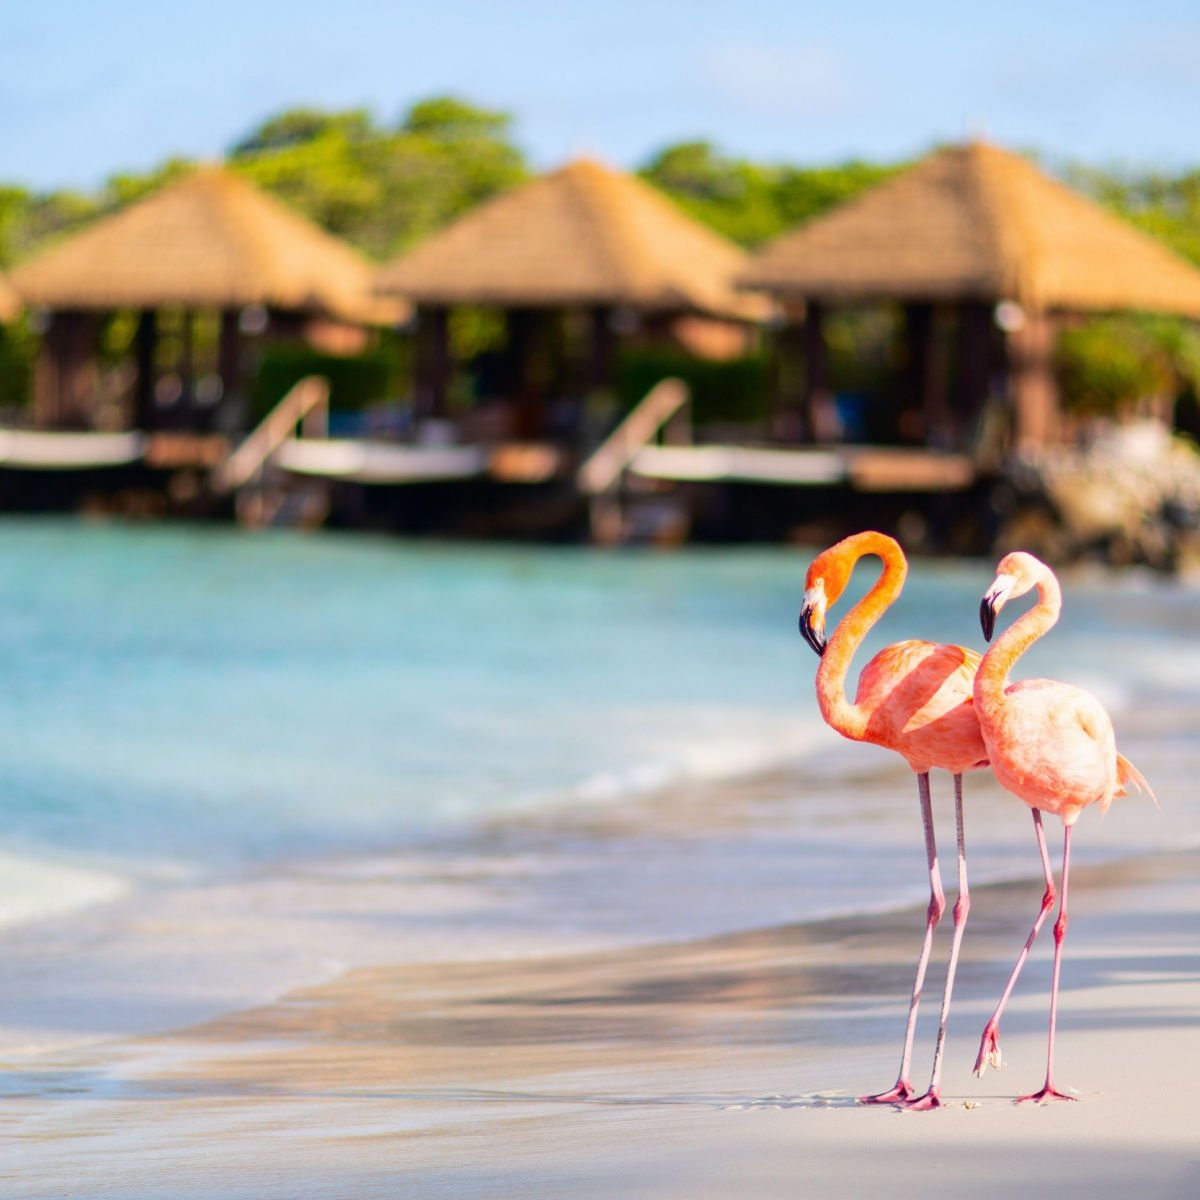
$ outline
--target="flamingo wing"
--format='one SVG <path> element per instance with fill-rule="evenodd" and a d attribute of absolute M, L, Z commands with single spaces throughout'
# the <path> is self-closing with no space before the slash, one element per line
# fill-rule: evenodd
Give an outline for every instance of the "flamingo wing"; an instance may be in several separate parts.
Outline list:
<path fill-rule="evenodd" d="M 894 749 L 907 759 L 914 770 L 926 770 L 935 765 L 958 773 L 986 763 L 986 751 L 974 712 L 972 685 L 980 656 L 962 647 L 914 640 L 894 644 L 879 653 L 862 669 L 855 705 L 868 714 L 865 740 Z"/>
<path fill-rule="evenodd" d="M 919 695 L 927 702 L 939 693 L 943 693 L 943 705 L 948 706 L 971 697 L 974 677 L 980 661 L 980 655 L 963 647 L 917 640 L 906 640 L 886 647 L 867 663 L 861 672 L 855 701 L 856 705 L 876 709 L 887 703 L 896 703 L 895 694 L 903 685 L 910 693 L 907 697 L 911 712 L 922 705 L 912 705 Z"/>

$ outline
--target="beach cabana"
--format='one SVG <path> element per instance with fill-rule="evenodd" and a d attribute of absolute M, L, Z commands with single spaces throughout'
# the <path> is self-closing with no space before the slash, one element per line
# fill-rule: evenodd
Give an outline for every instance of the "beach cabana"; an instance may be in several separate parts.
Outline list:
<path fill-rule="evenodd" d="M 1157 242 L 1043 173 L 1023 156 L 977 142 L 940 150 L 895 177 L 764 247 L 741 277 L 744 284 L 776 297 L 790 317 L 785 332 L 805 359 L 804 385 L 784 401 L 793 405 L 801 437 L 813 440 L 819 421 L 815 408 L 827 392 L 827 355 L 822 322 L 831 307 L 892 303 L 903 306 L 907 333 L 909 394 L 927 445 L 964 444 L 995 376 L 1005 376 L 1012 403 L 1015 444 L 1026 449 L 1055 439 L 1059 411 L 1052 368 L 1055 324 L 1065 315 L 1141 311 L 1200 318 L 1200 272 Z M 937 329 L 942 314 L 956 316 L 957 369 L 952 382 L 946 378 Z"/>
<path fill-rule="evenodd" d="M 584 158 L 485 202 L 378 272 L 377 287 L 383 293 L 405 298 L 417 304 L 417 412 L 434 416 L 443 414 L 450 368 L 447 325 L 449 310 L 462 306 L 502 309 L 506 317 L 507 349 L 504 388 L 515 409 L 515 433 L 529 435 L 540 433 L 548 382 L 536 364 L 547 357 L 551 314 L 566 311 L 587 321 L 587 364 L 581 373 L 587 386 L 603 386 L 610 381 L 615 338 L 633 331 L 664 333 L 674 321 L 734 323 L 743 328 L 766 312 L 765 304 L 736 290 L 733 280 L 746 261 L 741 249 L 695 221 L 647 183 Z"/>
<path fill-rule="evenodd" d="M 116 310 L 138 312 L 133 423 L 141 429 L 155 426 L 155 363 L 159 313 L 168 309 L 183 312 L 179 371 L 185 410 L 191 399 L 192 316 L 199 310 L 220 313 L 218 364 L 225 397 L 237 390 L 241 339 L 247 331 L 301 337 L 317 322 L 359 327 L 398 319 L 402 306 L 380 300 L 371 290 L 371 263 L 358 252 L 232 172 L 218 167 L 205 167 L 41 251 L 14 269 L 13 284 L 27 304 L 46 313 L 35 397 L 35 417 L 41 425 L 90 425 L 96 386 L 94 351 L 99 318 Z"/>

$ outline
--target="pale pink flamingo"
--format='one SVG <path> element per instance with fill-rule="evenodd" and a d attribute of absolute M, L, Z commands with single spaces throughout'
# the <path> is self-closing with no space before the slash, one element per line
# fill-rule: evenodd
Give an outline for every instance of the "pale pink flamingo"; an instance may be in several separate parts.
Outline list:
<path fill-rule="evenodd" d="M 809 568 L 800 619 L 800 630 L 821 659 L 815 683 L 822 717 L 834 729 L 849 739 L 873 743 L 899 752 L 917 775 L 931 892 L 924 940 L 917 965 L 897 1081 L 889 1091 L 859 1098 L 864 1103 L 892 1103 L 916 1110 L 940 1108 L 940 1077 L 948 1014 L 961 940 L 969 908 L 962 809 L 962 773 L 988 764 L 974 709 L 971 687 L 980 656 L 962 647 L 914 640 L 896 643 L 881 651 L 861 670 L 855 702 L 848 701 L 845 687 L 851 659 L 866 635 L 901 592 L 908 568 L 897 541 L 878 532 L 864 532 L 845 539 L 820 554 Z M 953 912 L 954 927 L 929 1089 L 917 1097 L 909 1079 L 916 1020 L 935 928 L 946 910 L 937 857 L 928 772 L 936 766 L 954 774 L 958 875 L 958 895 Z M 826 643 L 824 632 L 826 610 L 841 597 L 857 560 L 872 554 L 883 560 L 883 572 L 865 596 L 844 616 Z"/>
<path fill-rule="evenodd" d="M 1039 1102 L 1075 1099 L 1056 1089 L 1053 1080 L 1055 1029 L 1062 948 L 1068 924 L 1067 904 L 1071 829 L 1083 810 L 1096 803 L 1104 813 L 1115 795 L 1125 794 L 1127 782 L 1154 795 L 1140 773 L 1117 750 L 1111 721 L 1101 703 L 1089 693 L 1071 685 L 1040 678 L 1008 684 L 1009 672 L 1022 653 L 1057 622 L 1061 607 L 1061 591 L 1052 569 L 1028 553 L 1014 552 L 1001 559 L 995 579 L 981 602 L 980 617 L 985 637 L 991 641 L 996 616 L 1007 601 L 1036 588 L 1039 602 L 999 637 L 985 655 L 974 680 L 975 704 L 990 763 L 1000 783 L 1031 807 L 1045 881 L 1041 908 L 993 1015 L 985 1026 L 974 1071 L 981 1076 L 988 1065 L 999 1067 L 998 1021 L 1039 931 L 1056 897 L 1040 812 L 1056 813 L 1064 823 L 1060 911 L 1054 927 L 1054 948 L 1046 1079 L 1041 1090 L 1016 1100 Z"/>

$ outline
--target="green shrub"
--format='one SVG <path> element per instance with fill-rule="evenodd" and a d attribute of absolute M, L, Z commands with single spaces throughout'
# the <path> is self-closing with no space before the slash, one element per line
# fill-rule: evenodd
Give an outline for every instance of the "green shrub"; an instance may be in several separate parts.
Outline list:
<path fill-rule="evenodd" d="M 358 411 L 373 403 L 401 394 L 401 380 L 407 378 L 405 344 L 387 341 L 378 348 L 353 357 L 323 353 L 301 344 L 282 343 L 264 347 L 252 391 L 253 420 L 259 420 L 274 407 L 298 380 L 309 375 L 322 375 L 330 381 L 330 409 L 341 411 Z"/>
<path fill-rule="evenodd" d="M 25 408 L 32 393 L 33 376 L 37 350 L 37 340 L 24 320 L 18 320 L 9 325 L 0 325 L 0 408 L 8 410 Z"/>
<path fill-rule="evenodd" d="M 622 410 L 629 410 L 660 380 L 669 376 L 679 377 L 692 388 L 693 420 L 698 424 L 721 422 L 751 422 L 765 420 L 768 414 L 770 394 L 767 356 L 760 353 L 725 361 L 701 360 L 671 348 L 623 347 L 616 355 L 615 386 Z"/>
<path fill-rule="evenodd" d="M 1179 320 L 1141 316 L 1121 316 L 1095 319 L 1083 325 L 1062 331 L 1057 350 L 1057 364 L 1065 406 L 1073 411 L 1111 413 L 1142 398 L 1153 396 L 1175 396 L 1200 381 L 1200 335 Z"/>

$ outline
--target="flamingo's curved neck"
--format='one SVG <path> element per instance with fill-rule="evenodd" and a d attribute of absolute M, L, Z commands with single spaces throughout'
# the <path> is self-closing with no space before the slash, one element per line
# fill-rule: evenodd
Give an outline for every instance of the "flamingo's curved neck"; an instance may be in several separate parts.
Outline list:
<path fill-rule="evenodd" d="M 907 573 L 907 564 L 902 552 L 893 540 L 879 536 L 865 539 L 846 551 L 851 557 L 850 570 L 861 557 L 874 554 L 883 560 L 883 571 L 867 593 L 841 620 L 829 639 L 816 676 L 816 687 L 819 706 L 825 721 L 844 736 L 861 739 L 869 716 L 846 698 L 846 681 L 853 656 L 870 630 L 901 593 Z"/>
<path fill-rule="evenodd" d="M 1002 703 L 1010 672 L 1021 655 L 1058 621 L 1061 609 L 1061 590 L 1055 576 L 1049 568 L 1043 567 L 1036 579 L 1038 602 L 999 636 L 985 654 L 976 674 L 975 695 L 983 707 L 980 712 L 981 720 L 989 707 Z"/>

